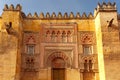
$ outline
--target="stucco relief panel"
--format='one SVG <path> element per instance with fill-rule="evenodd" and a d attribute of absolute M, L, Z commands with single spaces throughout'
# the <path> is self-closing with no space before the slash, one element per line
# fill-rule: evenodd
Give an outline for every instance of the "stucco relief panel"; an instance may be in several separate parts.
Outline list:
<path fill-rule="evenodd" d="M 26 32 L 25 34 L 24 32 L 23 44 L 24 44 L 23 48 L 24 46 L 24 53 L 28 52 L 27 51 L 27 45 L 35 45 L 35 53 L 39 53 L 39 44 L 38 44 L 40 39 L 39 38 L 39 33 L 30 32 Z"/>
<path fill-rule="evenodd" d="M 80 37 L 79 38 L 81 44 L 95 44 L 95 37 L 94 32 L 85 31 L 83 32 L 79 32 Z"/>
<path fill-rule="evenodd" d="M 75 39 L 76 31 L 77 31 L 76 24 L 70 23 L 71 24 L 67 24 L 63 23 L 65 24 L 61 23 L 62 24 L 58 23 L 60 24 L 52 23 L 54 24 L 42 24 L 42 29 L 41 33 L 42 37 L 42 42 L 75 42 L 74 37 Z"/>
<path fill-rule="evenodd" d="M 39 50 L 39 43 L 38 45 L 39 41 L 39 33 L 29 32 L 25 32 L 24 34 L 23 41 L 23 45 L 22 60 L 22 69 L 26 71 L 27 71 L 31 70 L 29 71 L 33 70 L 33 71 L 38 69 L 39 67 L 39 59 L 40 55 Z"/>

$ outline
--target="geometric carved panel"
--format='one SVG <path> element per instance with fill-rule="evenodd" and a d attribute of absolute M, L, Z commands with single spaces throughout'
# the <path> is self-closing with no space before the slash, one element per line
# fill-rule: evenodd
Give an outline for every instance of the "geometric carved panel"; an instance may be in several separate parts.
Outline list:
<path fill-rule="evenodd" d="M 93 32 L 92 33 L 90 32 L 81 32 L 80 35 L 80 40 L 81 44 L 94 44 L 95 40 Z"/>
<path fill-rule="evenodd" d="M 36 44 L 40 41 L 38 40 L 40 35 L 39 34 L 38 32 L 29 32 L 25 31 L 24 33 L 23 42 L 25 45 L 28 44 Z"/>
<path fill-rule="evenodd" d="M 25 39 L 26 44 L 35 44 L 36 43 L 35 36 L 34 34 L 29 34 L 28 36 L 27 34 L 26 41 Z"/>

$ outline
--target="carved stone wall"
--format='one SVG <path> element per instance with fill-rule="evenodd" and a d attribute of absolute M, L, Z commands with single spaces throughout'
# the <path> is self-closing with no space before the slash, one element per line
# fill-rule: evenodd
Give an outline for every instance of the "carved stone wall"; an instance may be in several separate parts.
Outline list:
<path fill-rule="evenodd" d="M 22 12 L 22 8 L 19 4 L 15 7 L 12 5 L 9 6 L 5 4 L 2 15 L 0 17 L 0 64 L 0 80 L 51 80 L 52 75 L 51 68 L 65 68 L 65 80 L 73 80 L 71 79 L 80 80 L 105 80 L 105 76 L 107 80 L 120 80 L 119 66 L 120 62 L 119 60 L 120 56 L 119 57 L 120 49 L 119 51 L 120 43 L 120 35 L 119 31 L 120 21 L 119 16 L 117 12 L 116 4 L 108 2 L 107 4 L 103 2 L 102 4 L 98 3 L 97 7 L 94 12 L 94 17 L 91 12 L 88 16 L 84 12 L 81 16 L 79 12 L 76 15 L 72 12 L 68 14 L 66 11 L 63 15 L 60 11 L 57 15 L 54 11 L 51 15 L 48 11 L 46 14 L 40 12 L 40 17 L 36 12 L 32 16 L 30 12 L 27 16 Z M 92 54 L 85 54 L 86 52 L 85 51 L 89 52 L 89 46 L 91 51 L 90 53 Z M 104 61 L 103 58 L 103 53 L 105 54 L 104 57 Z M 12 27 L 10 26 L 11 24 L 12 22 Z M 106 74 L 106 76 L 103 75 Z M 112 20 L 113 22 L 110 21 Z"/>
<path fill-rule="evenodd" d="M 21 69 L 22 75 L 21 76 L 22 80 L 28 79 L 29 80 L 38 79 L 38 72 L 40 68 L 40 58 L 39 43 L 39 33 L 35 32 L 36 33 L 32 32 L 24 32 L 23 40 L 23 44 L 21 56 L 22 59 L 21 60 L 22 64 L 21 62 Z M 34 50 L 33 51 L 29 50 L 29 46 L 31 46 L 32 45 L 32 47 L 30 47 L 30 49 L 33 48 Z M 29 78 L 25 78 L 28 77 L 29 76 Z"/>

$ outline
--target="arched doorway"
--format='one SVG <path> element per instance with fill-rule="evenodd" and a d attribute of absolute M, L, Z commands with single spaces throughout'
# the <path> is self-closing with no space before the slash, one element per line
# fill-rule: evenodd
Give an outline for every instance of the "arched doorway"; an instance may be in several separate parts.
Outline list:
<path fill-rule="evenodd" d="M 65 62 L 62 58 L 58 57 L 56 57 L 56 58 L 52 60 L 52 80 L 65 80 Z"/>
<path fill-rule="evenodd" d="M 47 65 L 51 67 L 51 80 L 65 80 L 65 71 L 67 66 L 68 68 L 70 64 L 70 60 L 68 56 L 64 53 L 60 51 L 59 52 L 57 51 L 58 52 L 53 52 L 52 54 L 48 56 L 47 62 L 48 64 Z"/>

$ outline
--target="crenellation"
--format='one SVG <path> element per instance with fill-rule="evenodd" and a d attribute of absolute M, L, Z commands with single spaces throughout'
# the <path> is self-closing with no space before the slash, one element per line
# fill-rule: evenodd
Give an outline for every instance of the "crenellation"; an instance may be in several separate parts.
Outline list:
<path fill-rule="evenodd" d="M 72 11 L 69 15 L 69 18 L 75 18 L 74 15 L 74 13 Z"/>
<path fill-rule="evenodd" d="M 68 14 L 65 12 L 63 17 L 66 19 L 67 17 L 68 19 Z"/>
<path fill-rule="evenodd" d="M 59 12 L 57 17 L 60 19 L 61 17 L 62 19 L 62 15 L 61 12 Z"/>
<path fill-rule="evenodd" d="M 50 15 L 48 11 L 46 14 L 46 18 L 50 18 Z"/>
<path fill-rule="evenodd" d="M 115 1 L 112 5 L 113 5 L 116 10 L 117 7 Z"/>
<path fill-rule="evenodd" d="M 91 13 L 87 15 L 85 14 L 87 13 L 83 13 L 81 17 L 79 11 L 75 16 L 72 11 L 68 16 L 68 13 L 64 13 L 63 17 L 60 11 L 56 17 L 56 13 L 54 11 L 51 16 L 49 12 L 46 13 L 46 16 L 44 16 L 44 13 L 41 13 L 39 17 L 36 13 L 32 16 L 32 15 L 27 16 L 27 18 L 31 18 L 42 19 L 49 19 L 47 18 L 52 19 L 56 18 L 59 19 L 89 19 L 87 18 L 91 19 L 89 18 L 93 19 L 94 17 L 95 15 L 96 16 L 99 11 L 103 11 L 107 10 L 111 11 L 109 10 L 115 10 L 116 12 L 116 4 L 114 1 L 113 5 L 111 2 L 106 3 L 104 2 L 100 4 L 99 2 L 96 9 L 95 7 L 94 14 L 94 16 L 91 14 Z M 16 5 L 16 9 L 12 3 L 9 7 L 6 3 L 3 10 L 5 11 L 8 10 L 8 11 L 11 10 L 13 11 L 18 10 L 16 11 L 20 10 L 21 11 L 22 10 L 22 6 L 19 4 Z M 22 15 L 25 19 L 25 13 L 23 16 L 23 13 Z"/>
<path fill-rule="evenodd" d="M 99 3 L 100 7 L 100 8 L 107 9 L 116 9 L 116 3 L 114 1 L 113 5 L 111 2 L 106 3 L 104 2 L 100 5 Z"/>
<path fill-rule="evenodd" d="M 112 6 L 111 2 L 108 2 L 108 8 L 111 8 L 111 4 Z"/>
<path fill-rule="evenodd" d="M 107 8 L 107 5 L 104 1 L 101 6 L 101 8 Z"/>
<path fill-rule="evenodd" d="M 27 18 L 32 18 L 32 14 L 30 13 L 28 13 Z"/>
<path fill-rule="evenodd" d="M 39 16 L 39 18 L 43 19 L 44 17 L 44 13 L 42 11 Z"/>
<path fill-rule="evenodd" d="M 17 10 L 22 10 L 22 6 L 19 4 L 17 4 L 16 9 Z"/>
<path fill-rule="evenodd" d="M 115 1 L 113 4 L 110 2 L 106 3 L 104 2 L 100 4 L 99 2 L 96 9 L 95 7 L 94 14 L 95 18 L 98 13 L 99 12 L 103 11 L 102 12 L 110 11 L 108 12 L 113 11 L 115 11 L 113 12 L 117 11 L 116 5 Z"/>
<path fill-rule="evenodd" d="M 59 12 L 56 16 L 56 14 L 54 11 L 51 15 L 48 11 L 45 15 L 45 17 L 43 12 L 42 11 L 38 17 L 38 14 L 35 12 L 33 16 L 32 15 L 30 12 L 27 16 L 22 12 L 21 11 L 21 15 L 25 18 L 39 19 L 93 19 L 94 17 L 92 13 L 90 12 L 87 16 L 85 12 L 82 14 L 82 17 L 78 11 L 76 15 L 73 14 L 75 13 L 71 12 L 68 16 L 68 14 L 67 12 L 65 12 L 63 16 L 61 12 Z"/>
<path fill-rule="evenodd" d="M 98 10 L 101 6 L 101 5 L 98 1 L 98 4 L 96 10 L 98 7 Z"/>
<path fill-rule="evenodd" d="M 56 15 L 54 11 L 51 16 L 51 18 L 56 18 Z"/>
<path fill-rule="evenodd" d="M 82 14 L 82 19 L 84 19 L 88 18 L 85 12 Z"/>
<path fill-rule="evenodd" d="M 93 14 L 90 12 L 88 15 L 89 20 L 91 17 L 91 19 L 94 18 Z"/>
<path fill-rule="evenodd" d="M 6 3 L 4 6 L 4 9 L 2 10 L 7 11 L 21 11 L 22 10 L 22 6 L 19 4 L 15 5 L 17 6 L 15 8 L 13 4 L 12 3 L 9 7 Z"/>
<path fill-rule="evenodd" d="M 9 7 L 9 10 L 14 10 L 14 5 L 12 3 Z"/>
<path fill-rule="evenodd" d="M 33 18 L 38 18 L 38 15 L 35 11 Z"/>
<path fill-rule="evenodd" d="M 79 12 L 77 12 L 76 17 L 78 20 L 79 18 L 80 20 L 81 16 Z"/>
<path fill-rule="evenodd" d="M 3 11 L 4 10 L 8 10 L 8 5 L 6 4 L 5 3 Z"/>
<path fill-rule="evenodd" d="M 51 15 L 48 11 L 45 15 L 45 17 L 43 12 L 41 12 L 39 16 L 38 16 L 36 12 L 35 12 L 33 16 L 32 16 L 30 12 L 27 17 L 27 18 L 31 18 L 35 19 L 33 18 L 40 19 L 89 19 L 87 18 L 91 19 L 95 18 L 94 17 L 92 13 L 90 11 L 89 15 L 86 15 L 86 13 L 84 13 L 83 12 L 82 17 L 78 11 L 76 15 L 75 16 L 73 12 L 72 12 L 68 15 L 69 14 L 65 12 L 63 16 L 61 12 L 59 12 L 56 16 L 56 14 L 54 11 Z M 25 18 L 25 14 L 23 14 L 24 16 Z"/>

